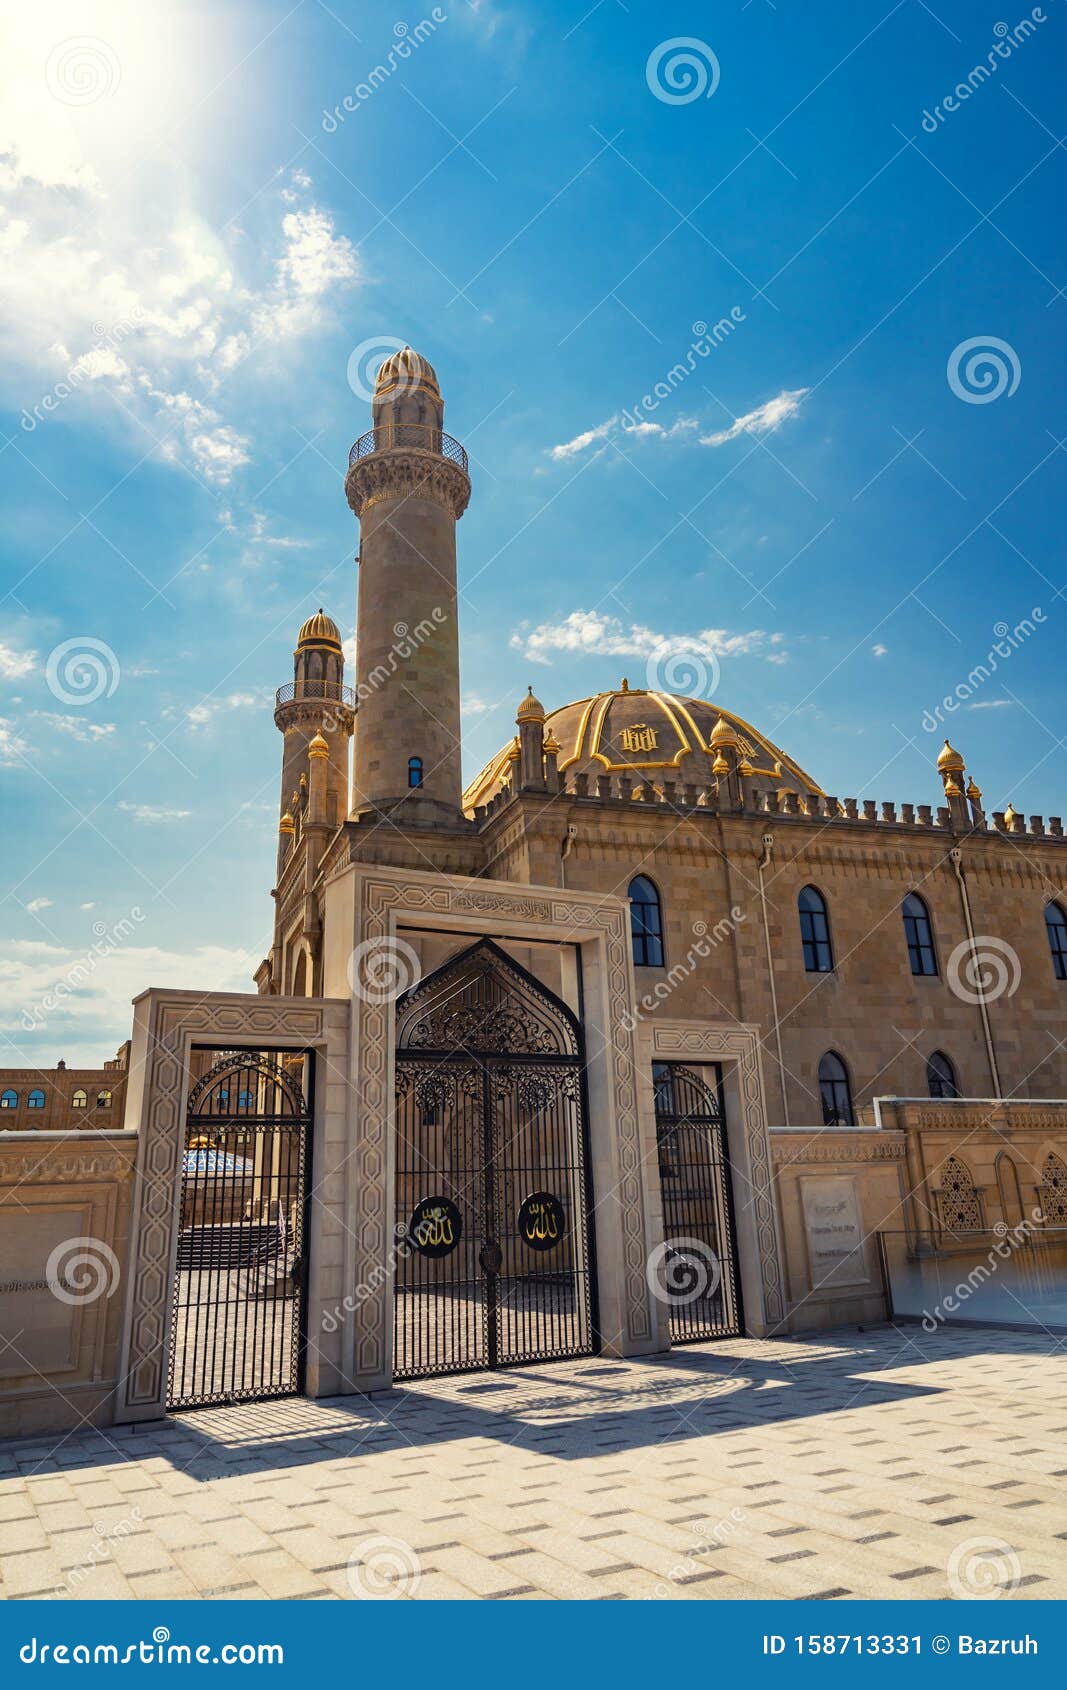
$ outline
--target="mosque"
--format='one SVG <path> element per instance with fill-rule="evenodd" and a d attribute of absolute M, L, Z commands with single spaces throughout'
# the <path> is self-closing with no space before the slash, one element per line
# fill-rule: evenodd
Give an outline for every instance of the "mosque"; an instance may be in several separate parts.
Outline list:
<path fill-rule="evenodd" d="M 975 772 L 946 740 L 920 803 L 844 798 L 724 703 L 629 684 L 570 702 L 518 697 L 515 735 L 463 790 L 456 531 L 473 491 L 466 451 L 446 431 L 435 369 L 407 346 L 379 370 L 370 427 L 351 447 L 345 494 L 359 525 L 356 675 L 347 678 L 339 625 L 321 608 L 304 623 L 274 711 L 283 751 L 272 945 L 248 994 L 147 989 L 136 1001 L 115 1201 L 100 1224 L 122 1269 L 123 1295 L 72 1343 L 92 1401 L 78 1411 L 102 1421 L 150 1419 L 174 1407 L 300 1392 L 315 1396 L 382 1389 L 411 1377 L 587 1356 L 652 1356 L 676 1344 L 929 1316 L 946 1273 L 955 1281 L 1007 1233 L 1017 1242 L 999 1280 L 1008 1316 L 1027 1262 L 1059 1263 L 1067 1232 L 1067 853 L 1060 819 L 985 811 Z"/>

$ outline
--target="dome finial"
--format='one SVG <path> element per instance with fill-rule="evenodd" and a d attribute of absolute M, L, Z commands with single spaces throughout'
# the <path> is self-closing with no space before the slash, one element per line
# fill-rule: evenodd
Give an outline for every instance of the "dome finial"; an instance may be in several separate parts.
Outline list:
<path fill-rule="evenodd" d="M 954 748 L 946 737 L 943 749 L 937 757 L 937 771 L 943 775 L 950 773 L 960 773 L 964 771 L 965 765 L 964 759 L 960 752 Z"/>
<path fill-rule="evenodd" d="M 520 703 L 517 713 L 517 723 L 521 724 L 528 721 L 543 722 L 545 718 L 545 712 L 542 703 L 533 693 L 532 685 L 528 685 L 528 694 Z"/>

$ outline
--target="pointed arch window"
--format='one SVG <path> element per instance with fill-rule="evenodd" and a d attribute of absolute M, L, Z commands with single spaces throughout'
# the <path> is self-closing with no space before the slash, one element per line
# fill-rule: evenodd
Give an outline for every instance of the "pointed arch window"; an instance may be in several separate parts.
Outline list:
<path fill-rule="evenodd" d="M 1042 1169 L 1042 1182 L 1039 1188 L 1039 1202 L 1045 1224 L 1055 1227 L 1067 1227 L 1067 1165 L 1056 1153 L 1049 1153 Z"/>
<path fill-rule="evenodd" d="M 911 892 L 903 899 L 902 912 L 911 971 L 914 976 L 936 976 L 938 972 L 929 912 L 923 899 L 916 892 Z"/>
<path fill-rule="evenodd" d="M 798 908 L 805 970 L 809 972 L 826 973 L 833 971 L 833 958 L 830 938 L 826 900 L 814 886 L 808 885 L 803 888 L 798 896 Z"/>
<path fill-rule="evenodd" d="M 84 1109 L 87 1105 L 88 1100 L 86 1091 L 82 1088 L 79 1088 L 74 1091 L 71 1101 L 71 1106 L 76 1109 Z"/>
<path fill-rule="evenodd" d="M 950 1059 L 941 1051 L 935 1050 L 927 1060 L 927 1084 L 929 1096 L 933 1099 L 954 1099 L 960 1096 L 954 1068 Z"/>
<path fill-rule="evenodd" d="M 0 1095 L 0 1109 L 13 1109 L 17 1107 L 19 1101 L 18 1094 L 15 1090 L 8 1088 L 3 1091 Z"/>
<path fill-rule="evenodd" d="M 112 1092 L 107 1089 L 103 1089 L 97 1093 L 96 1105 L 98 1109 L 109 1109 L 112 1104 Z"/>
<path fill-rule="evenodd" d="M 416 756 L 408 759 L 408 786 L 413 789 L 423 787 L 423 759 Z"/>
<path fill-rule="evenodd" d="M 662 915 L 659 894 L 653 882 L 647 876 L 639 875 L 631 881 L 628 891 L 630 907 L 633 960 L 635 966 L 663 967 Z"/>
<path fill-rule="evenodd" d="M 938 1211 L 943 1229 L 953 1233 L 981 1231 L 983 1227 L 981 1200 L 967 1166 L 958 1157 L 949 1156 L 943 1165 L 941 1186 L 937 1193 Z"/>
<path fill-rule="evenodd" d="M 1052 901 L 1046 905 L 1044 914 L 1055 978 L 1059 980 L 1067 980 L 1067 917 L 1059 903 Z"/>
<path fill-rule="evenodd" d="M 848 1070 L 842 1058 L 834 1052 L 825 1052 L 819 1063 L 818 1074 L 824 1126 L 855 1126 L 855 1121 Z"/>

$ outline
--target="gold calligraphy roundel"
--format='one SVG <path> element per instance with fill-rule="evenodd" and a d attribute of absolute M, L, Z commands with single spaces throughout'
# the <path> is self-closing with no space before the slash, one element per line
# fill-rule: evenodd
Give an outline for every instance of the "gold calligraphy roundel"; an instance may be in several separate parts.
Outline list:
<path fill-rule="evenodd" d="M 520 1207 L 517 1218 L 517 1229 L 521 1241 L 531 1249 L 542 1252 L 553 1250 L 563 1238 L 566 1228 L 564 1208 L 559 1198 L 552 1193 L 540 1191 L 527 1195 Z"/>
<path fill-rule="evenodd" d="M 418 1253 L 428 1258 L 441 1258 L 450 1254 L 459 1244 L 463 1228 L 462 1217 L 455 1203 L 449 1197 L 438 1195 L 422 1200 L 413 1211 L 408 1230 L 409 1242 Z"/>

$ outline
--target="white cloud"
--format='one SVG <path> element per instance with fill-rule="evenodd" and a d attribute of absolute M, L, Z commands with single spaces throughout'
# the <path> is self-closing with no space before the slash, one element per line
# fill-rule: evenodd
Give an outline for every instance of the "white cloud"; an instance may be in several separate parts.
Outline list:
<path fill-rule="evenodd" d="M 804 387 L 798 390 L 784 391 L 738 419 L 728 428 L 699 438 L 702 445 L 719 446 L 745 433 L 759 436 L 776 429 L 786 420 L 796 414 L 802 400 L 810 390 Z"/>
<path fill-rule="evenodd" d="M 9 718 L 0 717 L 0 766 L 14 767 L 23 764 L 30 748 L 27 741 L 21 737 L 16 723 Z"/>
<path fill-rule="evenodd" d="M 114 734 L 116 730 L 116 723 L 96 723 L 77 716 L 51 712 L 32 712 L 34 718 L 47 723 L 50 728 L 69 737 L 82 744 L 96 743 Z"/>
<path fill-rule="evenodd" d="M 1009 708 L 1013 706 L 1013 701 L 1005 698 L 978 701 L 965 706 L 969 710 L 979 710 L 988 709 Z"/>
<path fill-rule="evenodd" d="M 691 635 L 666 635 L 639 624 L 624 626 L 619 619 L 594 611 L 575 610 L 558 623 L 547 623 L 512 633 L 509 644 L 531 661 L 548 664 L 553 653 L 578 653 L 584 655 L 613 656 L 659 659 L 684 652 L 715 658 L 763 654 L 766 646 L 779 646 L 784 636 L 759 630 L 735 633 L 719 629 L 706 629 Z M 773 660 L 781 661 L 785 654 L 776 653 Z"/>
<path fill-rule="evenodd" d="M 197 704 L 185 709 L 184 714 L 191 727 L 196 730 L 207 726 L 217 714 L 258 706 L 262 701 L 257 695 L 250 693 L 235 693 L 219 697 L 206 697 Z"/>
<path fill-rule="evenodd" d="M 137 822 L 156 824 L 188 818 L 192 813 L 187 810 L 170 808 L 120 801 L 117 806 L 119 810 L 132 815 Z"/>
<path fill-rule="evenodd" d="M 626 423 L 616 415 L 568 441 L 550 448 L 550 456 L 556 460 L 563 460 L 579 454 L 597 442 L 617 439 L 631 443 L 644 439 L 671 439 L 691 433 L 701 427 L 697 419 L 687 417 L 679 418 L 669 426 L 651 421 Z"/>
<path fill-rule="evenodd" d="M 0 640 L 0 678 L 7 680 L 21 679 L 34 671 L 38 662 L 37 653 L 33 651 L 19 651 Z"/>
<path fill-rule="evenodd" d="M 495 707 L 493 703 L 476 694 L 465 694 L 461 700 L 461 715 L 468 718 L 480 716 L 490 711 Z"/>
<path fill-rule="evenodd" d="M 327 321 L 331 298 L 360 279 L 359 255 L 312 196 L 311 179 L 301 170 L 257 198 L 254 228 L 217 227 L 213 211 L 196 203 L 194 172 L 180 167 L 171 148 L 151 145 L 151 131 L 181 97 L 181 78 L 208 75 L 203 58 L 193 70 L 195 19 L 167 18 L 165 54 L 143 18 L 132 7 L 121 21 L 121 85 L 73 117 L 48 90 L 42 66 L 61 35 L 55 22 L 28 20 L 4 69 L 12 89 L 0 110 L 0 349 L 7 366 L 8 394 L 26 432 L 92 411 L 109 426 L 129 429 L 138 457 L 148 448 L 164 461 L 186 465 L 214 485 L 226 485 L 250 457 L 250 440 L 224 411 L 223 388 L 230 373 L 256 350 L 293 344 Z M 185 33 L 186 63 L 175 62 L 178 37 Z"/>
<path fill-rule="evenodd" d="M 80 909 L 84 911 L 90 911 L 97 907 L 95 901 L 91 901 L 80 904 Z"/>
<path fill-rule="evenodd" d="M 130 1036 L 133 998 L 149 986 L 212 991 L 255 991 L 250 975 L 260 959 L 244 949 L 209 944 L 183 951 L 119 941 L 114 948 L 103 942 L 82 949 L 38 940 L 8 941 L 0 955 L 0 1012 L 14 1047 L 6 1060 L 27 1063 L 64 1057 L 71 1066 L 96 1066 Z M 130 938 L 141 937 L 134 926 Z"/>
<path fill-rule="evenodd" d="M 878 643 L 871 648 L 873 654 L 877 659 L 887 655 L 888 649 L 884 644 Z"/>
<path fill-rule="evenodd" d="M 52 906 L 52 900 L 46 897 L 42 896 L 33 899 L 26 903 L 25 908 L 28 913 L 34 914 Z"/>

